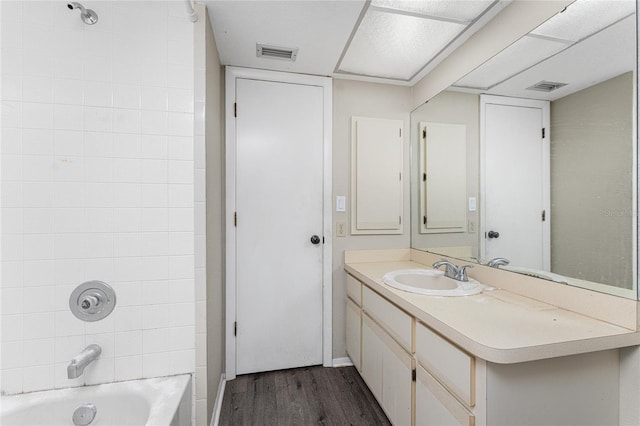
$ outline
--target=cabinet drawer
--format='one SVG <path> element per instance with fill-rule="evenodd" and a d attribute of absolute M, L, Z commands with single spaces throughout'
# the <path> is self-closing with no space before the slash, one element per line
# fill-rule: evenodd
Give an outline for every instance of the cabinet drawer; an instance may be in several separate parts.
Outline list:
<path fill-rule="evenodd" d="M 454 394 L 470 407 L 475 406 L 475 358 L 453 345 L 421 323 L 417 321 L 415 340 L 416 357 L 419 363 L 435 377 L 439 380 Z"/>
<path fill-rule="evenodd" d="M 407 352 L 411 353 L 412 318 L 407 314 L 385 299 L 367 287 L 363 285 L 363 310 L 384 328 L 386 332 L 398 342 Z"/>
<path fill-rule="evenodd" d="M 415 415 L 415 426 L 474 426 L 475 422 L 475 417 L 434 378 L 421 366 L 416 366 Z"/>
<path fill-rule="evenodd" d="M 362 320 L 361 309 L 351 299 L 347 298 L 346 315 L 346 350 L 354 365 L 359 372 L 361 369 L 361 342 Z"/>
<path fill-rule="evenodd" d="M 362 283 L 352 276 L 347 274 L 347 284 L 346 289 L 348 297 L 352 299 L 358 306 L 362 306 Z"/>

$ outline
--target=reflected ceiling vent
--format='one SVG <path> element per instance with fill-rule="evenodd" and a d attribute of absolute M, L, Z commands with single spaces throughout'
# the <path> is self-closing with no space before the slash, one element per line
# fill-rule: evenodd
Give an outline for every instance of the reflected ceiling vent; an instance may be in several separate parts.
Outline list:
<path fill-rule="evenodd" d="M 566 83 L 553 82 L 545 81 L 541 81 L 527 88 L 527 90 L 533 90 L 547 92 L 551 92 L 557 89 L 567 85 Z"/>
<path fill-rule="evenodd" d="M 261 57 L 291 61 L 295 61 L 298 53 L 298 48 L 290 48 L 267 45 L 256 43 L 256 53 L 257 57 Z"/>

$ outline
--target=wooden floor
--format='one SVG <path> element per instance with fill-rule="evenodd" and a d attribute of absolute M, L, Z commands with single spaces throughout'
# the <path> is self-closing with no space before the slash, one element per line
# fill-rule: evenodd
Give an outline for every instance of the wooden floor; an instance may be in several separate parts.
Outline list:
<path fill-rule="evenodd" d="M 238 376 L 235 380 L 227 382 L 220 414 L 220 425 L 390 425 L 389 421 L 354 367 L 326 368 L 319 366 Z"/>

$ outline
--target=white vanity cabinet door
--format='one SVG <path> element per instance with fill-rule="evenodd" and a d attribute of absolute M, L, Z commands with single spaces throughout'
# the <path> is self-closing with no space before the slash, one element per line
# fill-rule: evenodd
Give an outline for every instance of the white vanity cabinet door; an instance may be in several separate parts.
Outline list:
<path fill-rule="evenodd" d="M 347 353 L 357 370 L 361 371 L 361 332 L 362 328 L 361 311 L 360 307 L 355 304 L 350 298 L 347 298 L 346 315 L 346 347 Z"/>
<path fill-rule="evenodd" d="M 377 324 L 368 315 L 362 314 L 362 376 L 372 392 L 393 424 L 398 425 L 411 425 L 412 391 L 412 357 Z"/>
<path fill-rule="evenodd" d="M 475 417 L 458 401 L 434 378 L 425 369 L 418 365 L 416 369 L 415 412 L 415 426 L 474 426 L 475 422 Z"/>

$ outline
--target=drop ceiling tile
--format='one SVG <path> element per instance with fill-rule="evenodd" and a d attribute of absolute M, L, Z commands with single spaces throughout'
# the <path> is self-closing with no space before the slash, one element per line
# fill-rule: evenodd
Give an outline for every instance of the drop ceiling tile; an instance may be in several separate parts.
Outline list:
<path fill-rule="evenodd" d="M 566 43 L 533 37 L 525 36 L 455 83 L 456 87 L 484 88 L 488 88 L 543 60 L 567 47 Z"/>
<path fill-rule="evenodd" d="M 472 21 L 477 17 L 493 3 L 493 0 L 459 0 L 455 1 L 449 0 L 433 0 L 427 1 L 405 0 L 372 0 L 371 5 L 430 16 L 436 16 L 442 18 L 464 21 Z"/>
<path fill-rule="evenodd" d="M 532 34 L 547 36 L 576 42 L 635 12 L 636 2 L 631 0 L 578 0 L 567 7 L 565 11 L 556 15 L 533 31 Z"/>
<path fill-rule="evenodd" d="M 404 15 L 382 12 L 375 10 L 369 10 L 362 21 L 339 67 L 340 71 L 356 74 L 404 80 L 408 80 L 426 64 L 464 29 L 465 25 Z"/>

